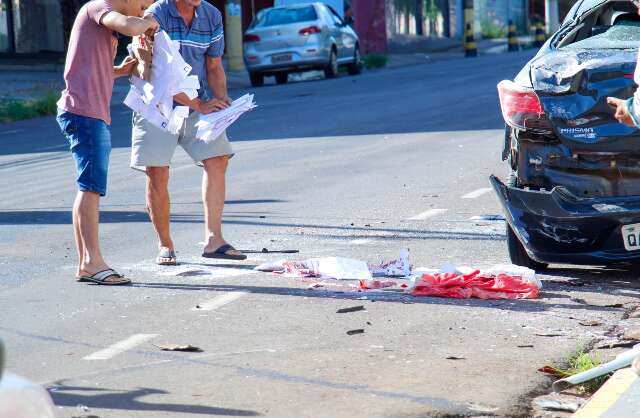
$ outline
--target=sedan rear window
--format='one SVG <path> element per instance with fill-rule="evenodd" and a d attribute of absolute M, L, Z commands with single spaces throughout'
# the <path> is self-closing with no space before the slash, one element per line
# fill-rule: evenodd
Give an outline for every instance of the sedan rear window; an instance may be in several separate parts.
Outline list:
<path fill-rule="evenodd" d="M 566 46 L 565 48 L 572 49 L 636 49 L 640 43 L 640 21 L 635 20 L 622 20 L 607 28 L 603 32 L 582 40 Z"/>
<path fill-rule="evenodd" d="M 282 25 L 317 20 L 317 15 L 314 6 L 306 6 L 308 7 L 290 8 L 276 8 L 266 11 L 255 24 L 254 27 L 264 27 Z"/>

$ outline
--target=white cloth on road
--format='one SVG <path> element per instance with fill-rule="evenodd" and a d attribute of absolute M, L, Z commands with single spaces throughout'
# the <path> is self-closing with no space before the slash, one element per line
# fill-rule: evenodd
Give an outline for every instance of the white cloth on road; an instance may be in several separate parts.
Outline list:
<path fill-rule="evenodd" d="M 124 101 L 125 105 L 140 114 L 152 124 L 162 130 L 177 134 L 189 114 L 189 108 L 185 106 L 174 106 L 173 98 L 176 94 L 185 93 L 191 100 L 198 96 L 199 81 L 197 76 L 190 76 L 191 66 L 184 61 L 179 51 L 179 43 L 171 40 L 166 32 L 160 31 L 154 35 L 152 68 L 150 81 L 146 81 L 134 76 L 130 77 L 131 85 L 130 90 Z"/>

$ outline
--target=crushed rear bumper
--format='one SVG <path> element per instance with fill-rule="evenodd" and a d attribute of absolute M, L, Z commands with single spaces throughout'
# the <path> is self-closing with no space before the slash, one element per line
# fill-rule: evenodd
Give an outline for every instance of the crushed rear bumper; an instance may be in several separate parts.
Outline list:
<path fill-rule="evenodd" d="M 607 265 L 636 262 L 640 262 L 640 236 L 637 250 L 628 251 L 625 247 L 621 228 L 626 225 L 640 223 L 640 196 L 596 198 L 579 198 L 560 186 L 550 191 L 535 191 L 506 186 L 496 176 L 491 176 L 490 181 L 497 194 L 508 222 L 531 258 L 544 263 L 582 264 L 587 265 Z"/>

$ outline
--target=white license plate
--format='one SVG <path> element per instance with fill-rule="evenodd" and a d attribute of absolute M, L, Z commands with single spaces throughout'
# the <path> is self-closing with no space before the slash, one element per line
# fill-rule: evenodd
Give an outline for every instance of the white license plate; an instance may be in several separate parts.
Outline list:
<path fill-rule="evenodd" d="M 277 55 L 273 55 L 271 58 L 272 62 L 274 63 L 287 62 L 292 60 L 292 54 L 281 54 Z"/>
<path fill-rule="evenodd" d="M 625 248 L 628 251 L 633 251 L 640 250 L 640 224 L 631 224 L 623 226 L 621 230 Z"/>

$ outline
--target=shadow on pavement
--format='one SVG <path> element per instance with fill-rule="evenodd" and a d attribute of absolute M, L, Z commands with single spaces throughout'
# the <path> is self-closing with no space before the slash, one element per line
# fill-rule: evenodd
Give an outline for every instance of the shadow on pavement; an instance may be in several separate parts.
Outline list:
<path fill-rule="evenodd" d="M 387 240 L 394 240 L 411 238 L 420 239 L 453 239 L 475 241 L 505 241 L 504 235 L 490 233 L 440 230 L 364 227 L 335 225 L 254 221 L 248 220 L 240 220 L 235 218 L 255 219 L 263 216 L 256 214 L 235 214 L 231 212 L 224 213 L 223 224 L 228 225 L 239 225 L 260 227 L 291 228 L 299 228 L 325 230 L 352 231 L 357 234 L 342 235 L 336 234 L 306 234 L 306 236 L 312 236 L 325 239 L 335 239 L 372 238 Z M 0 225 L 55 225 L 72 223 L 71 212 L 67 211 L 0 211 Z M 142 211 L 101 211 L 100 216 L 100 223 L 127 223 L 150 222 L 148 214 Z M 171 214 L 171 222 L 178 223 L 203 223 L 203 214 Z"/>
<path fill-rule="evenodd" d="M 162 289 L 192 291 L 239 292 L 285 296 L 292 296 L 308 298 L 321 298 L 341 300 L 361 300 L 364 296 L 368 302 L 384 302 L 410 304 L 444 305 L 465 307 L 488 308 L 510 311 L 523 312 L 538 312 L 553 311 L 558 308 L 570 309 L 577 312 L 584 311 L 594 311 L 611 312 L 619 311 L 619 308 L 584 304 L 566 303 L 545 303 L 544 299 L 553 298 L 564 298 L 571 301 L 570 295 L 541 291 L 539 299 L 503 300 L 459 299 L 411 296 L 400 291 L 388 291 L 360 293 L 355 290 L 339 291 L 273 286 L 258 286 L 215 284 L 207 284 L 152 282 L 135 282 L 130 286 L 147 289 Z"/>
<path fill-rule="evenodd" d="M 166 403 L 151 403 L 141 401 L 137 398 L 150 395 L 169 394 L 164 390 L 149 388 L 139 388 L 135 390 L 126 391 L 98 388 L 55 385 L 48 388 L 56 406 L 75 407 L 80 404 L 89 408 L 109 409 L 133 411 L 152 411 L 224 416 L 234 416 L 245 417 L 262 415 L 256 412 L 247 410 L 231 409 L 201 405 L 176 404 Z M 99 392 L 96 394 L 78 394 L 73 392 Z"/>

